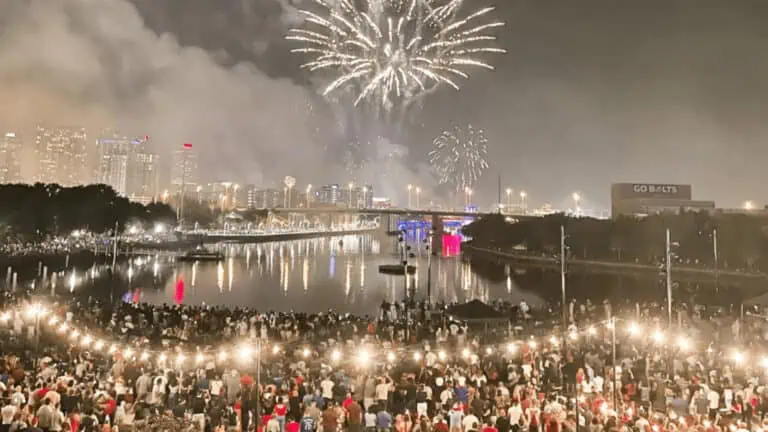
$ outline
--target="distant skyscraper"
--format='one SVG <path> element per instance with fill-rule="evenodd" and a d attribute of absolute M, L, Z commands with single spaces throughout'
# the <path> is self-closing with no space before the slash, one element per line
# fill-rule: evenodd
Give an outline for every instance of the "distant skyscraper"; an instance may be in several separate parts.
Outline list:
<path fill-rule="evenodd" d="M 158 194 L 159 173 L 158 170 L 159 156 L 153 152 L 147 139 L 133 141 L 134 152 L 130 161 L 129 159 L 129 198 L 145 204 L 152 201 Z"/>
<path fill-rule="evenodd" d="M 196 151 L 191 144 L 183 144 L 174 152 L 172 165 L 171 182 L 176 192 L 180 192 L 183 184 L 184 186 L 185 195 L 190 195 L 195 193 L 198 182 L 198 160 Z"/>
<path fill-rule="evenodd" d="M 99 167 L 98 182 L 111 186 L 119 195 L 126 196 L 128 191 L 129 161 L 132 159 L 131 154 L 133 150 L 131 140 L 113 133 L 112 135 L 106 134 L 97 140 L 98 144 L 100 157 L 99 162 Z"/>
<path fill-rule="evenodd" d="M 4 138 L 0 143 L 0 183 L 18 183 L 22 182 L 21 173 L 21 162 L 22 142 L 20 137 L 16 133 L 10 132 L 5 134 Z"/>
<path fill-rule="evenodd" d="M 35 148 L 38 164 L 37 174 L 34 181 L 46 183 L 57 183 L 63 186 L 72 186 L 91 182 L 87 162 L 87 135 L 84 129 L 58 128 L 46 128 L 38 125 L 36 132 Z"/>
<path fill-rule="evenodd" d="M 254 188 L 247 189 L 247 193 L 248 207 L 252 209 L 275 208 L 282 207 L 284 200 L 284 192 L 278 189 L 268 188 Z"/>

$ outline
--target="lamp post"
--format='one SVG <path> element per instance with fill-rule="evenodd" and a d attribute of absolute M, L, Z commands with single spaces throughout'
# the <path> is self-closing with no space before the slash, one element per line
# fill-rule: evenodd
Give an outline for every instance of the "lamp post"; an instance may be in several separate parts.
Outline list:
<path fill-rule="evenodd" d="M 410 184 L 407 185 L 408 197 L 408 208 L 410 209 L 412 205 L 412 195 L 411 193 L 413 188 L 414 187 Z"/>
<path fill-rule="evenodd" d="M 470 206 L 471 202 L 471 196 L 473 192 L 471 188 L 470 187 L 466 187 L 465 190 L 465 207 L 467 208 Z"/>
<path fill-rule="evenodd" d="M 237 207 L 237 194 L 240 187 L 240 185 L 238 184 L 234 184 L 233 186 L 232 205 L 233 209 Z"/>
<path fill-rule="evenodd" d="M 197 200 L 199 205 L 201 202 L 201 196 L 202 186 L 198 185 L 196 188 Z"/>
<path fill-rule="evenodd" d="M 616 353 L 616 318 L 612 316 L 609 321 L 611 329 L 612 341 L 612 371 L 613 369 L 612 377 L 613 381 L 612 385 L 613 393 L 613 406 L 614 410 L 618 413 L 618 409 L 617 405 L 618 401 L 617 396 L 616 381 L 617 379 L 616 374 L 617 370 Z"/>
<path fill-rule="evenodd" d="M 286 207 L 290 209 L 291 203 L 291 195 L 292 189 L 295 185 L 296 184 L 296 180 L 294 177 L 290 176 L 286 176 L 284 179 L 284 183 L 287 189 Z"/>
<path fill-rule="evenodd" d="M 352 208 L 352 192 L 354 184 L 351 181 L 348 185 L 349 195 L 348 204 L 348 208 Z"/>
<path fill-rule="evenodd" d="M 581 198 L 579 194 L 576 192 L 572 193 L 572 197 L 574 204 L 574 214 L 578 216 L 580 213 L 580 202 Z"/>
<path fill-rule="evenodd" d="M 306 189 L 306 208 L 310 209 L 310 204 L 311 200 L 310 197 L 312 186 L 313 185 L 309 184 Z"/>
<path fill-rule="evenodd" d="M 715 282 L 715 288 L 718 292 L 719 284 L 719 260 L 718 247 L 717 228 L 714 228 L 712 233 L 713 243 L 713 256 L 714 260 Z"/>
<path fill-rule="evenodd" d="M 671 238 L 671 233 L 669 227 L 666 230 L 666 254 L 665 260 L 666 286 L 667 296 L 668 318 L 668 327 L 671 331 L 672 325 L 672 280 L 671 276 L 672 260 L 672 253 L 671 249 L 672 245 Z"/>
<path fill-rule="evenodd" d="M 420 207 L 420 193 L 421 191 L 420 187 L 416 187 L 415 189 L 416 195 L 416 209 L 419 209 Z"/>
<path fill-rule="evenodd" d="M 506 189 L 507 203 L 507 209 L 510 209 L 511 207 L 511 196 L 513 192 L 513 190 L 512 188 L 508 188 Z"/>
<path fill-rule="evenodd" d="M 520 205 L 521 211 L 524 215 L 526 212 L 526 202 L 527 194 L 524 190 L 519 193 L 520 199 Z"/>

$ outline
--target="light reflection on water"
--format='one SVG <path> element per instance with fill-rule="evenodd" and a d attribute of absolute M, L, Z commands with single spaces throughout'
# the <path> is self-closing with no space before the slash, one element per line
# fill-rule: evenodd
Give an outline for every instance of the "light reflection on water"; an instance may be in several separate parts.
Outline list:
<path fill-rule="evenodd" d="M 223 262 L 180 263 L 160 258 L 147 265 L 132 265 L 132 278 L 121 278 L 123 292 L 132 293 L 125 298 L 136 300 L 138 291 L 141 301 L 159 304 L 180 301 L 186 304 L 201 304 L 254 307 L 263 310 L 292 310 L 310 312 L 332 309 L 345 312 L 374 314 L 383 300 L 398 301 L 404 297 L 406 285 L 418 300 L 425 299 L 427 292 L 428 253 L 422 242 L 411 242 L 415 258 L 410 258 L 409 263 L 418 266 L 418 272 L 410 278 L 378 274 L 378 265 L 398 263 L 399 258 L 395 253 L 395 239 L 365 235 L 256 244 L 223 244 L 216 247 L 227 256 Z M 432 257 L 432 300 L 458 301 L 506 299 L 515 302 L 525 299 L 536 304 L 539 300 L 534 293 L 520 291 L 511 278 L 497 282 L 491 282 L 473 272 L 469 264 L 458 257 Z M 187 288 L 179 299 L 178 281 L 184 282 Z"/>

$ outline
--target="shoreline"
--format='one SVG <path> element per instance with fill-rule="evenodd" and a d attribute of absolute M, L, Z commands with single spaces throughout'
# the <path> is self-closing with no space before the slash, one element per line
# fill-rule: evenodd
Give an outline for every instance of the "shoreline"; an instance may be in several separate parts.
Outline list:
<path fill-rule="evenodd" d="M 635 274 L 658 275 L 660 271 L 657 265 L 610 261 L 575 259 L 568 259 L 569 270 L 575 270 L 585 272 L 624 274 Z M 753 282 L 760 282 L 768 280 L 768 274 L 762 273 L 748 273 L 729 270 L 718 270 L 678 265 L 674 265 L 671 272 L 675 277 L 690 280 L 723 280 L 728 281 L 739 280 Z M 475 246 L 468 244 L 462 244 L 462 252 L 469 256 L 473 255 L 491 257 L 511 263 L 520 264 L 532 267 L 560 270 L 560 264 L 558 258 L 509 253 Z"/>

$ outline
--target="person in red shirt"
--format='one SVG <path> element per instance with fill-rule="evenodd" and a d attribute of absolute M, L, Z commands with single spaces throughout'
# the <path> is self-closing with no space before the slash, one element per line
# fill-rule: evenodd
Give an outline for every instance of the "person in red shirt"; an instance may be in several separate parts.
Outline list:
<path fill-rule="evenodd" d="M 348 407 L 353 401 L 351 393 L 347 393 L 345 400 L 342 402 L 342 406 L 346 411 Z"/>
<path fill-rule="evenodd" d="M 298 422 L 291 416 L 288 417 L 288 422 L 286 425 L 286 432 L 299 432 L 300 428 L 300 426 Z"/>
<path fill-rule="evenodd" d="M 277 397 L 277 403 L 274 408 L 273 412 L 280 426 L 280 431 L 285 432 L 286 416 L 288 411 L 288 407 L 283 401 L 283 397 Z"/>
<path fill-rule="evenodd" d="M 484 421 L 482 427 L 481 431 L 484 432 L 498 432 L 498 429 L 493 425 L 489 423 L 485 422 Z"/>

